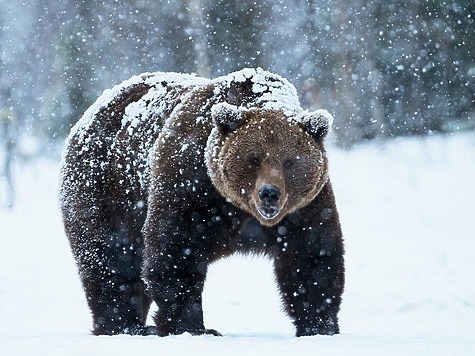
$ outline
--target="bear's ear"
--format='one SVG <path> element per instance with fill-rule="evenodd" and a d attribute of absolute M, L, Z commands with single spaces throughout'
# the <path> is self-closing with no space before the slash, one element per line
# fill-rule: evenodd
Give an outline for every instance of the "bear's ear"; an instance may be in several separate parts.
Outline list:
<path fill-rule="evenodd" d="M 330 130 L 333 122 L 333 116 L 326 110 L 321 109 L 313 112 L 306 113 L 301 117 L 300 122 L 306 132 L 310 134 L 316 139 L 325 137 Z"/>
<path fill-rule="evenodd" d="M 224 135 L 226 135 L 236 130 L 245 120 L 244 116 L 239 110 L 237 106 L 222 102 L 223 103 L 218 103 L 212 106 L 211 111 L 211 116 L 215 124 Z"/>

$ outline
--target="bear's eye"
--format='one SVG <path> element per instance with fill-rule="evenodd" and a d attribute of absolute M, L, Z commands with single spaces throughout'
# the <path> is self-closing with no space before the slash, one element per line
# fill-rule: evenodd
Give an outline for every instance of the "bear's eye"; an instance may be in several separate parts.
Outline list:
<path fill-rule="evenodd" d="M 294 164 L 293 160 L 291 159 L 285 159 L 283 162 L 283 167 L 286 169 L 290 169 Z"/>
<path fill-rule="evenodd" d="M 261 161 L 260 163 L 260 159 L 254 156 L 255 157 L 251 157 L 250 162 L 250 166 L 254 168 L 256 168 L 260 167 Z"/>

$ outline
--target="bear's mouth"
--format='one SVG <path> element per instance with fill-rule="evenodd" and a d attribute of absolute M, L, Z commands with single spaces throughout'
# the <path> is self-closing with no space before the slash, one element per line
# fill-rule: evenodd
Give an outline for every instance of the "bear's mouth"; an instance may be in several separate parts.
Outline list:
<path fill-rule="evenodd" d="M 280 208 L 279 208 L 276 206 L 270 205 L 269 207 L 268 205 L 260 206 L 256 204 L 256 206 L 257 210 L 262 217 L 268 220 L 275 218 L 280 212 Z"/>

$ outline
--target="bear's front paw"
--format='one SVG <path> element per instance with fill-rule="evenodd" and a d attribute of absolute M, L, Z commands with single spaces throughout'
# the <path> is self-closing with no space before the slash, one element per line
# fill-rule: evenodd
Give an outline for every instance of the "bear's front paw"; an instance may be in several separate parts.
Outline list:
<path fill-rule="evenodd" d="M 339 333 L 338 329 L 334 328 L 330 328 L 312 327 L 298 327 L 297 330 L 296 336 L 299 337 L 304 336 L 325 335 L 334 335 Z"/>
<path fill-rule="evenodd" d="M 182 328 L 171 330 L 163 330 L 163 328 L 158 328 L 156 334 L 161 337 L 175 335 L 180 335 L 186 333 L 188 333 L 194 336 L 204 335 L 208 335 L 221 336 L 223 335 L 217 331 L 213 329 L 199 328 Z"/>
<path fill-rule="evenodd" d="M 302 336 L 325 335 L 332 335 L 339 334 L 339 328 L 338 323 L 335 317 L 329 315 L 323 318 L 319 318 L 313 323 L 295 323 L 297 328 L 296 336 L 298 337 Z"/>
<path fill-rule="evenodd" d="M 200 330 L 190 331 L 191 334 L 196 336 L 200 335 L 204 335 L 209 334 L 215 336 L 222 336 L 222 334 L 216 330 L 212 329 L 198 329 Z"/>
<path fill-rule="evenodd" d="M 147 336 L 151 335 L 155 335 L 157 334 L 156 327 L 154 326 L 132 326 L 134 327 L 125 328 L 124 331 L 125 334 L 136 335 Z"/>
<path fill-rule="evenodd" d="M 145 326 L 142 330 L 142 331 L 141 335 L 146 336 L 152 335 L 156 335 L 157 333 L 156 327 L 154 326 Z"/>

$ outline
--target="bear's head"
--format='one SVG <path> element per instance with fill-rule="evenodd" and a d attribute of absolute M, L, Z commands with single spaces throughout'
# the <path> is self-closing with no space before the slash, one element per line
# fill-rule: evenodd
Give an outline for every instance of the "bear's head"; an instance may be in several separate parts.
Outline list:
<path fill-rule="evenodd" d="M 327 111 L 323 110 L 288 118 L 281 110 L 253 109 L 240 108 L 226 103 L 220 103 L 213 106 L 211 112 L 214 126 L 207 144 L 206 163 L 211 180 L 218 191 L 235 205 L 251 214 L 265 226 L 273 226 L 282 220 L 285 216 L 310 203 L 318 194 L 328 179 L 328 164 L 322 140 L 328 132 L 333 119 Z"/>

